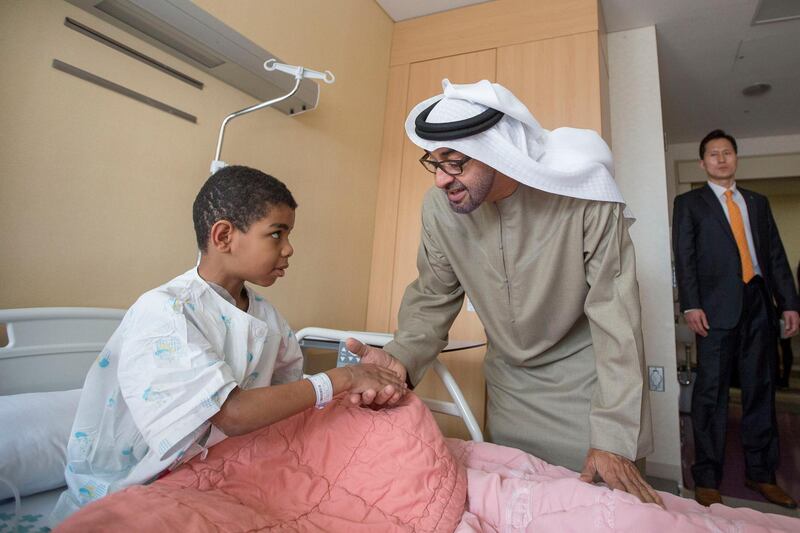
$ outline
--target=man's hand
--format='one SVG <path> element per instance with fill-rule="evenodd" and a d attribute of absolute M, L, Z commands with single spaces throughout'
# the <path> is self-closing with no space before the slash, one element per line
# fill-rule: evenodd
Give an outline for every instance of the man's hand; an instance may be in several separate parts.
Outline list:
<path fill-rule="evenodd" d="M 404 385 L 406 381 L 407 371 L 401 363 L 387 352 L 379 348 L 366 345 L 355 339 L 349 337 L 346 341 L 347 349 L 360 357 L 362 363 L 368 363 L 387 368 L 395 373 Z M 393 405 L 402 397 L 404 391 L 396 391 L 390 387 L 386 387 L 380 391 L 369 389 L 357 394 L 350 394 L 349 400 L 354 406 L 359 404 L 376 406 Z"/>
<path fill-rule="evenodd" d="M 706 315 L 702 309 L 696 309 L 688 311 L 683 315 L 689 328 L 695 333 L 703 337 L 708 335 L 709 326 Z"/>
<path fill-rule="evenodd" d="M 598 476 L 611 488 L 627 492 L 637 496 L 643 503 L 655 503 L 663 508 L 664 504 L 660 497 L 652 487 L 645 481 L 632 461 L 613 453 L 593 448 L 590 448 L 581 474 L 580 479 L 591 484 Z"/>
<path fill-rule="evenodd" d="M 782 338 L 789 338 L 797 334 L 800 327 L 800 314 L 796 311 L 783 311 L 784 331 L 780 333 L 782 333 Z"/>

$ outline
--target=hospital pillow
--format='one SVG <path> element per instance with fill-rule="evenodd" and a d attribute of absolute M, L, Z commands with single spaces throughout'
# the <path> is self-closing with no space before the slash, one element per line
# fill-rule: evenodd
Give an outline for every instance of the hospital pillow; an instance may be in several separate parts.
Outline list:
<path fill-rule="evenodd" d="M 65 485 L 64 473 L 67 441 L 77 409 L 81 390 L 77 390 L 0 396 L 0 500 L 13 497 L 13 493 L 7 483 L 12 483 L 23 496 L 57 488 Z"/>

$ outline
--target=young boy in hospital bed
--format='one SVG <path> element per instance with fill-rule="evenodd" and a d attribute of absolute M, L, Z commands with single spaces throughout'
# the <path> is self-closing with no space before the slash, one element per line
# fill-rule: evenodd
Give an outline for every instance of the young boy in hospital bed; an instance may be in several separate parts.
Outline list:
<path fill-rule="evenodd" d="M 338 368 L 302 380 L 302 352 L 288 324 L 272 305 L 245 285 L 245 281 L 266 288 L 284 276 L 294 249 L 288 240 L 295 223 L 296 202 L 282 181 L 242 165 L 223 168 L 209 178 L 195 198 L 193 209 L 194 226 L 201 255 L 198 266 L 140 297 L 133 305 L 87 375 L 67 449 L 66 486 L 50 520 L 56 524 L 86 504 L 128 486 L 147 483 L 229 437 L 245 434 L 286 418 L 315 405 L 319 408 L 340 392 L 376 394 L 394 404 L 405 394 L 405 386 L 391 371 L 372 364 Z"/>

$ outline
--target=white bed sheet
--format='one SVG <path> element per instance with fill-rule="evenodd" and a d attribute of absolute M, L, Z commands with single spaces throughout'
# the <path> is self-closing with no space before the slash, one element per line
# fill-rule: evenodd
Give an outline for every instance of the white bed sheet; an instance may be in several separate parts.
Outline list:
<path fill-rule="evenodd" d="M 22 498 L 21 511 L 18 520 L 15 516 L 15 503 L 14 499 L 6 500 L 0 506 L 0 531 L 27 531 L 31 533 L 43 533 L 50 530 L 48 518 L 65 486 L 54 490 L 39 493 Z M 16 526 L 22 526 L 23 530 Z"/>

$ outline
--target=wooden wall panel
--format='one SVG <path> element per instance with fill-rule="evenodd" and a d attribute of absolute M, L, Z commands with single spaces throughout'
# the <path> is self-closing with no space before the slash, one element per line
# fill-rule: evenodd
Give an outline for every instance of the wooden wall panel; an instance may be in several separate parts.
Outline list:
<path fill-rule="evenodd" d="M 610 98 L 609 85 L 609 74 L 607 58 L 607 50 L 605 34 L 601 34 L 600 38 L 599 57 L 598 61 L 600 70 L 600 100 L 601 112 L 602 130 L 601 134 L 603 138 L 610 147 L 613 147 L 611 132 L 610 106 L 609 102 Z"/>
<path fill-rule="evenodd" d="M 395 25 L 390 61 L 392 65 L 405 64 L 510 45 L 577 33 L 598 30 L 600 11 L 597 0 L 496 0 L 494 1 L 400 22 Z"/>
<path fill-rule="evenodd" d="M 602 134 L 602 117 L 600 95 L 599 35 L 596 31 L 499 48 L 497 56 L 497 69 L 498 81 L 524 101 L 541 125 L 548 129 L 565 126 L 593 129 Z"/>
<path fill-rule="evenodd" d="M 392 290 L 392 278 L 394 265 L 398 202 L 403 147 L 406 139 L 403 124 L 408 111 L 407 94 L 409 71 L 408 64 L 390 68 L 384 124 L 381 160 L 378 176 L 378 187 L 367 311 L 366 328 L 369 331 L 389 332 Z"/>
<path fill-rule="evenodd" d="M 602 136 L 608 145 L 613 148 L 611 132 L 610 105 L 609 79 L 608 56 L 608 42 L 605 21 L 602 12 L 602 8 L 599 11 L 599 53 L 600 81 L 600 100 L 602 120 Z"/>

